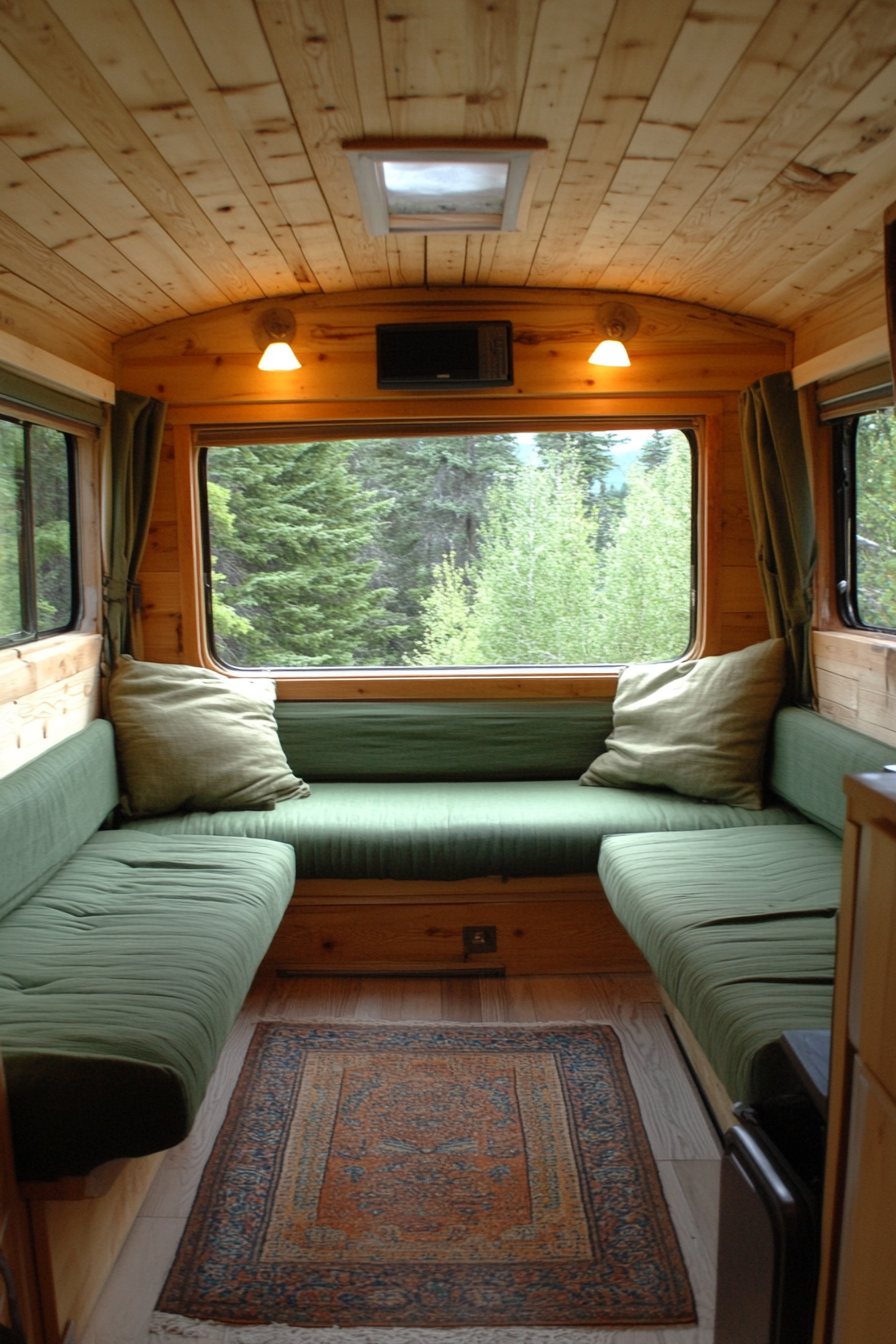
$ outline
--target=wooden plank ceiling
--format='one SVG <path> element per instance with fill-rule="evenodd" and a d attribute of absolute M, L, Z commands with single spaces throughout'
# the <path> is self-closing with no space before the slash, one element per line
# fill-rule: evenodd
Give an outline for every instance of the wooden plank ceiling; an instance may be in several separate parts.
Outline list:
<path fill-rule="evenodd" d="M 413 285 L 591 287 L 683 299 L 793 327 L 828 304 L 881 280 L 881 213 L 896 193 L 896 4 L 890 0 L 386 0 L 0 0 L 0 326 L 60 352 L 108 353 L 110 339 L 182 316 L 262 297 Z M 542 136 L 549 142 L 525 231 L 512 234 L 370 238 L 340 142 L 361 136 L 467 136 Z"/>

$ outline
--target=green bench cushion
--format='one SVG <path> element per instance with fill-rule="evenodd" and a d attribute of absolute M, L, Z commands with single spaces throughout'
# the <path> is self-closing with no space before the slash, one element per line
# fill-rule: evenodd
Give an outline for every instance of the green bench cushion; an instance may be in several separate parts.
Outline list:
<path fill-rule="evenodd" d="M 777 1040 L 784 1029 L 830 1028 L 837 909 L 840 891 L 841 845 L 833 835 L 818 826 L 804 825 L 786 828 L 679 835 L 648 834 L 606 840 L 598 869 L 611 906 L 645 956 L 657 978 L 684 1017 L 733 1100 L 754 1101 L 776 1094 L 790 1085 Z"/>
<path fill-rule="evenodd" d="M 777 795 L 798 809 L 807 817 L 843 837 L 846 817 L 846 799 L 842 785 L 844 775 L 879 770 L 886 764 L 896 760 L 896 748 L 830 720 L 810 710 L 791 707 L 777 712 L 773 727 L 771 785 Z"/>
<path fill-rule="evenodd" d="M 401 702 L 397 703 L 277 702 L 275 712 L 280 740 L 292 771 L 311 782 L 367 782 L 576 779 L 602 749 L 612 726 L 612 700 L 539 700 L 525 701 Z"/>
<path fill-rule="evenodd" d="M 799 816 L 781 807 L 759 812 L 689 799 L 670 793 L 584 788 L 571 781 L 516 782 L 386 784 L 375 786 L 353 783 L 317 784 L 308 799 L 283 802 L 270 812 L 197 813 L 131 822 L 124 830 L 166 835 L 246 835 L 289 842 L 295 847 L 299 878 L 385 878 L 411 880 L 453 880 L 491 875 L 546 876 L 594 871 L 604 834 L 734 827 L 771 827 L 800 822 Z"/>
<path fill-rule="evenodd" d="M 42 886 L 56 869 L 87 840 L 119 802 L 113 731 L 110 723 L 98 720 L 0 781 L 0 919 Z"/>
<path fill-rule="evenodd" d="M 7 1078 L 16 1162 L 20 1179 L 49 1180 L 86 1173 L 101 1162 L 167 1149 L 187 1136 L 227 1035 L 293 891 L 294 855 L 288 847 L 234 837 L 213 844 L 190 837 L 166 839 L 133 833 L 101 832 L 88 841 L 38 893 L 0 922 L 0 1041 Z"/>

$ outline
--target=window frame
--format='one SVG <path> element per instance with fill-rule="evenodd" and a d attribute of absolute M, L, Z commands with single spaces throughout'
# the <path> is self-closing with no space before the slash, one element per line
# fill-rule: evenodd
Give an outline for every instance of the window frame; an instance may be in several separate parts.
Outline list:
<path fill-rule="evenodd" d="M 82 619 L 83 605 L 83 585 L 81 579 L 81 556 L 78 437 L 71 429 L 54 423 L 51 418 L 38 415 L 26 416 L 17 413 L 10 407 L 0 402 L 0 421 L 20 425 L 24 428 L 24 486 L 22 494 L 22 529 L 19 550 L 19 573 L 23 602 L 30 625 L 22 630 L 0 635 L 0 649 L 28 645 L 77 629 Z M 36 565 L 30 437 L 32 428 L 45 428 L 62 434 L 65 441 L 68 472 L 68 505 L 71 605 L 69 622 L 44 630 L 39 628 L 37 616 L 37 569 Z"/>
<path fill-rule="evenodd" d="M 236 666 L 222 661 L 215 648 L 212 583 L 211 542 L 206 488 L 208 453 L 214 447 L 254 446 L 269 443 L 376 438 L 399 438 L 438 434 L 522 432 L 584 430 L 597 433 L 630 430 L 677 430 L 688 440 L 691 457 L 690 633 L 686 647 L 674 661 L 684 661 L 701 655 L 705 641 L 704 571 L 707 566 L 703 501 L 708 497 L 705 428 L 696 417 L 685 420 L 667 415 L 647 416 L 642 414 L 626 418 L 581 417 L 514 419 L 512 427 L 490 421 L 421 423 L 314 425 L 298 423 L 277 425 L 275 432 L 247 426 L 238 443 L 239 426 L 229 426 L 219 437 L 222 441 L 213 445 L 214 431 L 202 433 L 203 442 L 193 444 L 196 519 L 198 523 L 196 553 L 200 628 L 198 634 L 209 665 L 234 676 L 275 678 L 281 699 L 286 686 L 310 679 L 338 684 L 398 681 L 408 686 L 408 698 L 415 698 L 409 687 L 428 681 L 492 683 L 495 691 L 517 677 L 528 682 L 564 678 L 571 682 L 601 680 L 614 688 L 623 663 L 405 667 L 398 665 L 326 666 Z"/>
<path fill-rule="evenodd" d="M 857 513 L 856 476 L 856 444 L 859 421 L 862 415 L 893 408 L 888 402 L 832 421 L 833 508 L 834 516 L 834 584 L 837 613 L 843 625 L 850 629 L 875 634 L 896 635 L 896 628 L 866 623 L 859 616 L 858 593 L 858 562 L 856 536 Z"/>

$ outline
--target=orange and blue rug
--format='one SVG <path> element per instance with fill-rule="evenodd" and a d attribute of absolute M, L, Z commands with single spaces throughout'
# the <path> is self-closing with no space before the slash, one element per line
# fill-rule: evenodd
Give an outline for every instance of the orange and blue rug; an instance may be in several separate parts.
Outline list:
<path fill-rule="evenodd" d="M 249 1326 L 451 1328 L 486 1326 L 670 1327 L 695 1323 L 694 1299 L 618 1041 L 609 1026 L 331 1026 L 266 1023 L 258 1025 L 228 1112 L 206 1170 L 158 1309 L 188 1318 Z"/>

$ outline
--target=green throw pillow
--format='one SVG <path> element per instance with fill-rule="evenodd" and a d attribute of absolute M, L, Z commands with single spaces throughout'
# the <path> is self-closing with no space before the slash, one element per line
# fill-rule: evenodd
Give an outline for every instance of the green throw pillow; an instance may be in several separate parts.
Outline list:
<path fill-rule="evenodd" d="M 621 673 L 613 707 L 613 727 L 604 751 L 581 777 L 581 784 L 616 787 L 664 787 L 684 795 L 714 800 L 757 810 L 763 806 L 763 766 L 769 726 L 784 689 L 786 668 L 784 640 L 775 639 L 724 655 L 670 664 L 630 665 Z"/>
<path fill-rule="evenodd" d="M 205 669 L 182 665 L 139 662 L 124 654 L 117 661 L 109 686 L 109 704 L 124 787 L 123 810 L 130 816 L 147 816 L 176 811 L 269 810 L 282 800 L 308 796 L 310 788 L 290 771 L 278 738 L 273 711 L 273 684 L 255 681 L 240 689 L 240 682 Z"/>

